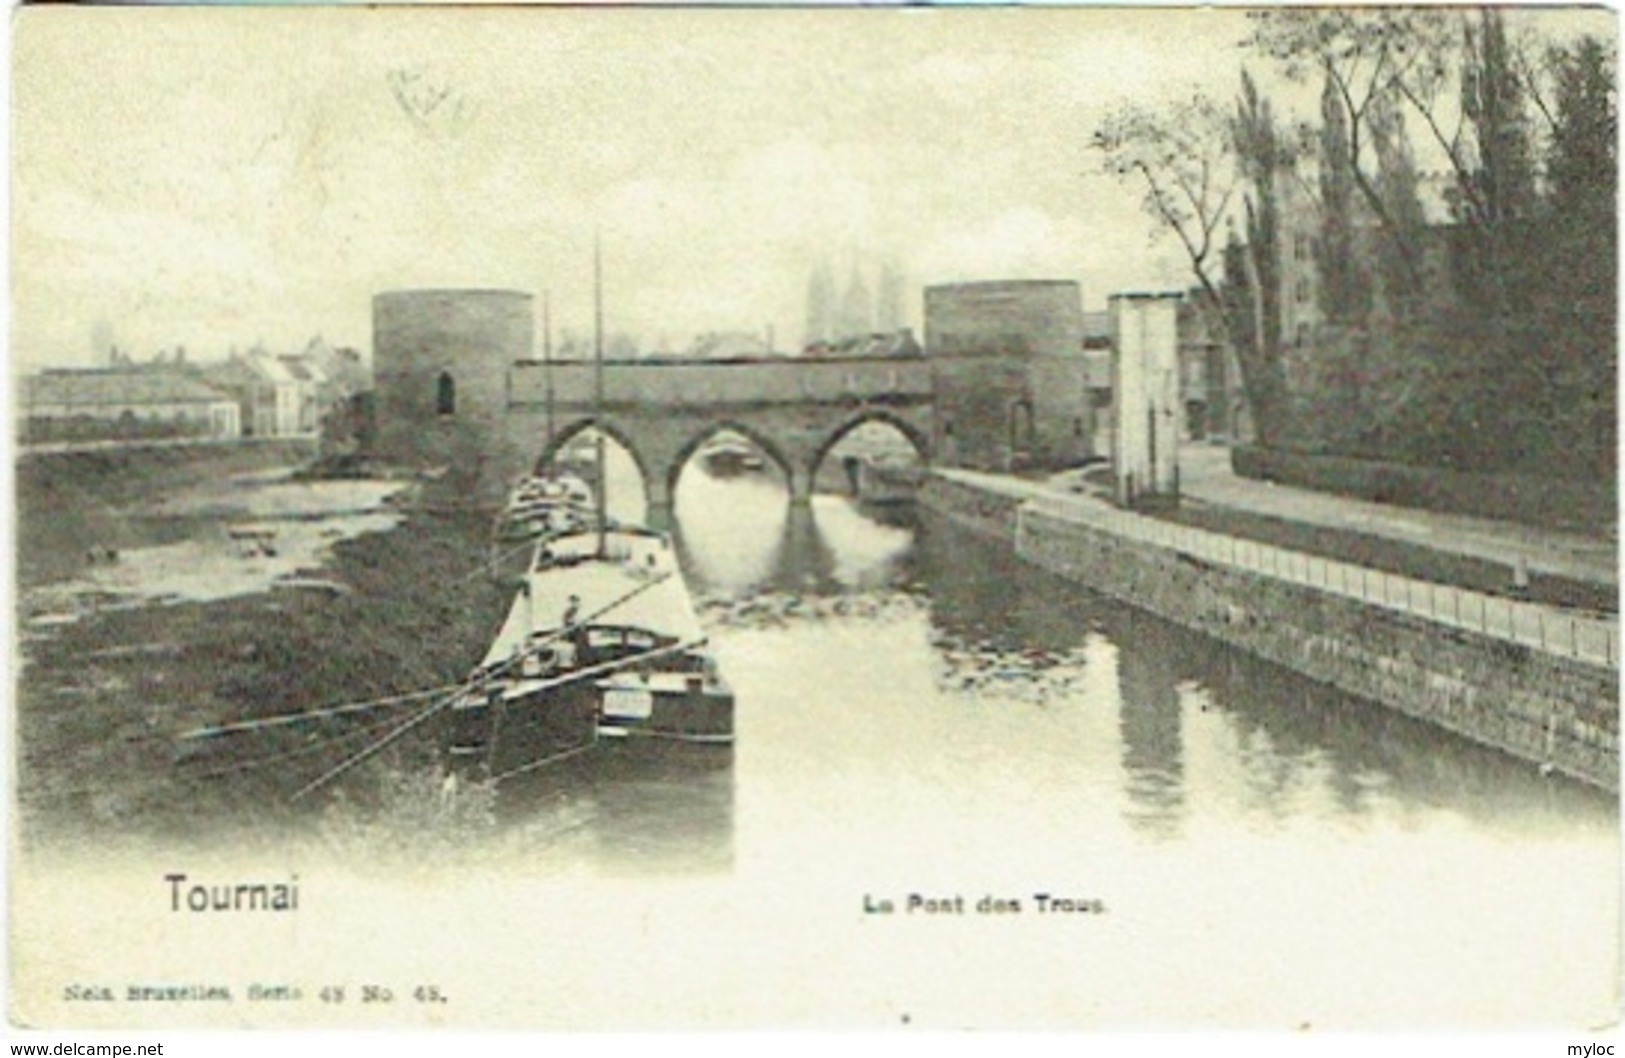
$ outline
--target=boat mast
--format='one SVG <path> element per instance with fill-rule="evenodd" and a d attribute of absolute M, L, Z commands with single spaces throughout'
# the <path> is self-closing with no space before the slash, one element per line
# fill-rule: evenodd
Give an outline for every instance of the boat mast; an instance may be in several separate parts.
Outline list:
<path fill-rule="evenodd" d="M 605 436 L 603 426 L 604 382 L 601 236 L 595 228 L 594 239 L 594 349 L 595 353 L 594 392 L 595 457 L 597 471 L 596 496 L 596 517 L 598 528 L 597 554 L 600 559 L 607 557 L 607 477 L 605 463 Z"/>
<path fill-rule="evenodd" d="M 543 327 L 544 374 L 546 389 L 546 450 L 549 454 L 547 471 L 551 473 L 558 454 L 552 450 L 556 434 L 555 429 L 555 395 L 552 365 L 550 308 L 550 291 L 543 290 Z"/>

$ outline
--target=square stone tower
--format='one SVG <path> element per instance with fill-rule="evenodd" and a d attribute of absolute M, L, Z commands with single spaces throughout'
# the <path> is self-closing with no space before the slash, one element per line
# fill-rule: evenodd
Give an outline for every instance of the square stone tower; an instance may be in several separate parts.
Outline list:
<path fill-rule="evenodd" d="M 1181 413 L 1177 315 L 1182 295 L 1175 293 L 1125 293 L 1111 296 L 1109 306 L 1113 349 L 1112 366 L 1113 431 L 1111 456 L 1117 503 L 1125 507 L 1177 502 L 1179 489 L 1178 440 Z"/>

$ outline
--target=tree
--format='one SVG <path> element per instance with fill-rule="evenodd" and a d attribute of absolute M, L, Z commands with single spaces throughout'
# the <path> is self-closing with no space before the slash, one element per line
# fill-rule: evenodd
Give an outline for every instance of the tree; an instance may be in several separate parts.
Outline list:
<path fill-rule="evenodd" d="M 1476 26 L 1469 16 L 1463 27 L 1463 59 L 1461 75 L 1461 111 L 1473 129 L 1474 155 L 1463 158 L 1463 198 L 1468 208 L 1467 221 L 1486 226 L 1531 216 L 1535 202 L 1535 173 L 1524 82 L 1508 41 L 1502 13 L 1493 9 L 1483 9 Z"/>
<path fill-rule="evenodd" d="M 1397 97 L 1409 100 L 1431 117 L 1450 70 L 1446 59 L 1452 24 L 1443 11 L 1414 8 L 1355 8 L 1321 7 L 1261 11 L 1252 13 L 1253 31 L 1243 44 L 1273 60 L 1286 77 L 1301 84 L 1317 74 L 1324 84 L 1323 109 L 1334 106 L 1342 111 L 1336 127 L 1345 139 L 1339 152 L 1358 197 L 1383 234 L 1409 289 L 1420 289 L 1423 277 L 1420 250 L 1411 240 L 1404 204 L 1391 202 L 1383 193 L 1381 147 L 1394 145 L 1394 105 Z"/>
<path fill-rule="evenodd" d="M 1321 97 L 1321 125 L 1317 131 L 1319 163 L 1320 234 L 1315 246 L 1316 268 L 1320 281 L 1316 291 L 1322 313 L 1329 322 L 1346 324 L 1362 320 L 1370 308 L 1370 287 L 1357 255 L 1355 237 L 1356 222 L 1353 165 L 1349 150 L 1345 111 L 1333 82 L 1326 76 Z"/>
<path fill-rule="evenodd" d="M 1215 308 L 1219 303 L 1215 256 L 1217 233 L 1229 210 L 1238 179 L 1226 121 L 1218 109 L 1205 95 L 1196 94 L 1174 105 L 1153 109 L 1127 103 L 1109 114 L 1092 134 L 1091 147 L 1101 152 L 1103 171 L 1141 186 L 1143 210 L 1158 223 L 1157 231 L 1168 231 L 1178 239 L 1200 286 Z"/>
<path fill-rule="evenodd" d="M 1581 453 L 1580 467 L 1591 474 L 1612 475 L 1616 471 L 1617 395 L 1615 376 L 1617 365 L 1617 86 L 1614 79 L 1615 57 L 1608 43 L 1589 37 L 1548 53 L 1555 84 L 1553 133 L 1547 165 L 1549 224 L 1553 249 L 1539 274 L 1543 282 L 1539 303 L 1546 339 L 1546 371 L 1565 383 L 1565 406 L 1573 405 L 1567 447 Z"/>
<path fill-rule="evenodd" d="M 1616 63 L 1608 45 L 1594 37 L 1584 37 L 1571 46 L 1551 49 L 1548 60 L 1556 79 L 1556 103 L 1547 175 L 1552 205 L 1559 213 L 1573 211 L 1597 220 L 1615 213 L 1617 189 L 1617 90 L 1612 73 Z"/>
<path fill-rule="evenodd" d="M 1090 147 L 1101 152 L 1103 171 L 1139 186 L 1143 210 L 1157 222 L 1154 231 L 1171 233 L 1181 245 L 1198 288 L 1198 307 L 1212 332 L 1234 349 L 1259 440 L 1268 445 L 1280 440 L 1285 424 L 1285 397 L 1276 319 L 1273 332 L 1259 322 L 1269 319 L 1271 304 L 1257 275 L 1247 284 L 1234 275 L 1229 278 L 1231 298 L 1222 291 L 1230 263 L 1219 241 L 1221 228 L 1230 217 L 1245 165 L 1257 162 L 1256 153 L 1243 163 L 1236 139 L 1244 121 L 1249 136 L 1268 135 L 1274 143 L 1273 125 L 1255 89 L 1250 106 L 1245 96 L 1236 117 L 1227 116 L 1207 97 L 1198 93 L 1170 106 L 1153 109 L 1128 103 L 1109 113 L 1094 132 Z M 1263 228 L 1274 222 L 1263 218 L 1255 202 L 1249 227 L 1253 238 L 1265 238 Z M 1248 267 L 1256 273 L 1260 257 L 1248 256 Z"/>
<path fill-rule="evenodd" d="M 1458 243 L 1456 267 L 1461 291 L 1483 311 L 1502 314 L 1528 311 L 1528 283 L 1522 282 L 1519 237 L 1536 212 L 1536 174 L 1526 76 L 1520 68 L 1500 11 L 1484 10 L 1477 19 L 1463 18 L 1460 75 L 1460 109 L 1467 135 L 1451 159 L 1457 170 L 1454 212 L 1464 231 Z"/>
<path fill-rule="evenodd" d="M 1377 167 L 1372 182 L 1386 204 L 1388 237 L 1377 242 L 1375 269 L 1387 310 L 1400 319 L 1411 319 L 1422 307 L 1427 286 L 1424 262 L 1427 221 L 1419 195 L 1420 181 L 1402 112 L 1391 99 L 1380 99 L 1370 112 L 1370 140 Z"/>
<path fill-rule="evenodd" d="M 1271 444 L 1286 424 L 1288 402 L 1282 351 L 1280 229 L 1278 179 L 1293 160 L 1275 124 L 1271 104 L 1261 96 L 1251 76 L 1243 70 L 1241 95 L 1228 127 L 1244 185 L 1246 274 L 1252 295 L 1249 299 L 1252 317 L 1247 355 L 1237 352 L 1244 371 L 1244 380 L 1262 440 Z"/>

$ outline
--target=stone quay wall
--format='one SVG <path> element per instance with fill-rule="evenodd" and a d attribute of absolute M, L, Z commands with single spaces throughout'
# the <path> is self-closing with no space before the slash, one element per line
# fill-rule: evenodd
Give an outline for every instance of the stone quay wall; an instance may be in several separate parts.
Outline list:
<path fill-rule="evenodd" d="M 1179 550 L 1123 535 L 1081 514 L 1035 509 L 1020 496 L 933 477 L 920 494 L 923 503 L 954 521 L 1008 542 L 1024 560 L 1328 685 L 1605 789 L 1619 789 L 1618 672 L 1605 664 L 1573 658 L 1308 585 L 1218 563 Z"/>

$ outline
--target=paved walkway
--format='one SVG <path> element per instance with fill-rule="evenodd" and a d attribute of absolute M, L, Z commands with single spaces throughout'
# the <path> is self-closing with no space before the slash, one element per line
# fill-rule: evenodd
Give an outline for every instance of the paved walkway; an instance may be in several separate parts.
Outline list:
<path fill-rule="evenodd" d="M 1175 549 L 1217 564 L 1235 566 L 1406 613 L 1551 652 L 1616 667 L 1620 659 L 1618 619 L 1611 615 L 1585 615 L 1566 609 L 1408 577 L 1195 528 L 1117 509 L 1097 484 L 1083 483 L 1074 471 L 1043 482 L 957 469 L 938 469 L 942 477 L 1029 502 L 1023 507 L 1037 515 L 1094 526 L 1123 537 Z M 1198 485 L 1199 491 L 1222 496 L 1226 507 L 1421 543 L 1430 548 L 1477 556 L 1490 546 L 1523 548 L 1534 568 L 1536 555 L 1571 576 L 1592 574 L 1617 580 L 1616 566 L 1592 560 L 1583 549 L 1607 544 L 1579 537 L 1579 557 L 1561 549 L 1575 541 L 1542 539 L 1543 534 L 1497 523 L 1466 518 L 1467 526 L 1440 525 L 1428 514 L 1232 478 L 1226 466 L 1204 465 L 1209 476 Z M 1192 499 L 1187 490 L 1185 504 L 1210 502 Z"/>
<path fill-rule="evenodd" d="M 1231 470 L 1228 448 L 1193 444 L 1181 451 L 1181 490 L 1184 498 L 1274 517 L 1379 536 L 1465 556 L 1514 565 L 1521 554 L 1530 570 L 1618 588 L 1619 560 L 1617 541 L 1565 531 L 1541 529 L 1498 520 L 1393 506 L 1240 477 Z"/>
<path fill-rule="evenodd" d="M 1509 522 L 1388 505 L 1239 477 L 1231 469 L 1228 448 L 1194 444 L 1181 450 L 1181 489 L 1183 499 L 1297 522 L 1368 534 L 1483 560 L 1506 563 L 1510 570 L 1522 554 L 1529 570 L 1619 588 L 1619 560 L 1617 541 L 1570 532 L 1538 529 Z M 1037 496 L 1056 491 L 1099 491 L 1083 484 L 1076 472 L 1068 472 L 1043 483 L 1002 476 L 955 471 L 987 487 L 1013 495 Z"/>

